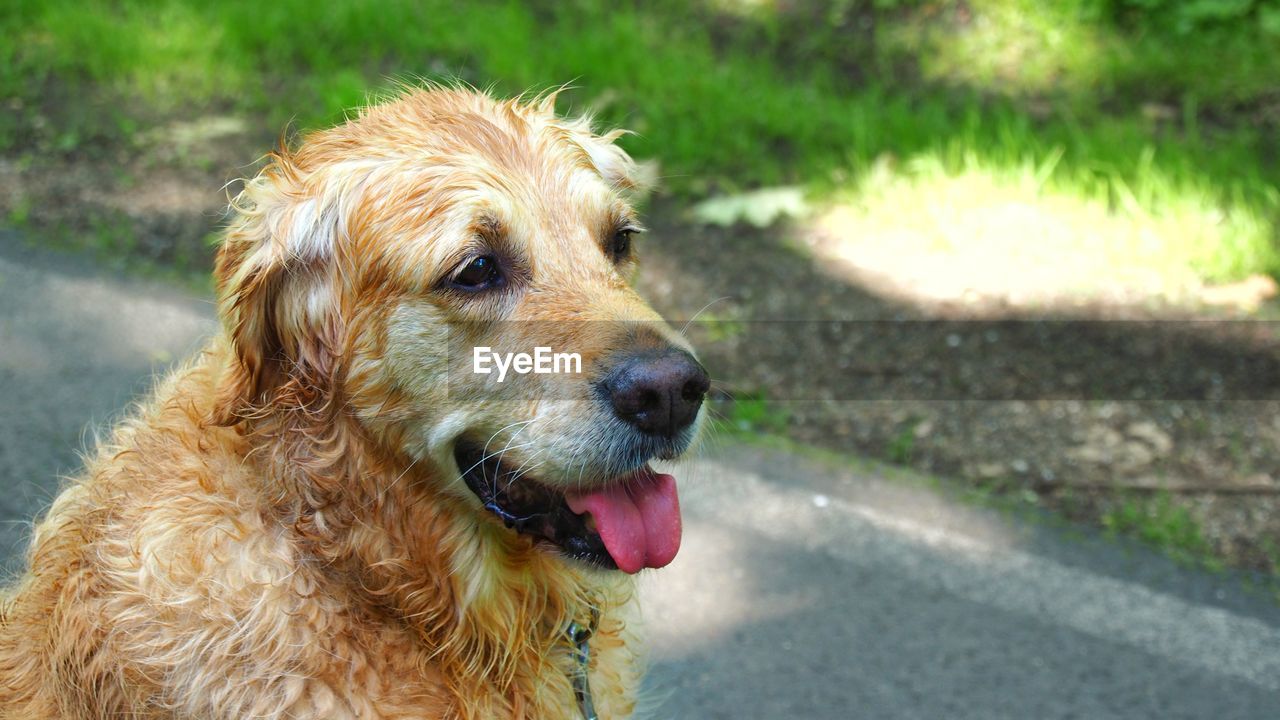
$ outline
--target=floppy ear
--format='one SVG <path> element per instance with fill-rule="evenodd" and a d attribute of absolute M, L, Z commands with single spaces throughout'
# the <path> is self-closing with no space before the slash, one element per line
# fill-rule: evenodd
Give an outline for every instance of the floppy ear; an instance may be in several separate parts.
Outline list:
<path fill-rule="evenodd" d="M 228 229 L 215 266 L 219 316 L 231 346 L 231 361 L 225 369 L 213 414 L 216 424 L 230 425 L 261 412 L 268 405 L 306 406 L 332 389 L 334 363 L 340 350 L 341 331 L 331 272 L 339 223 L 337 203 L 328 203 L 322 197 L 308 197 L 299 180 L 299 174 L 286 153 L 274 153 L 268 166 L 248 184 L 231 205 L 238 216 Z"/>

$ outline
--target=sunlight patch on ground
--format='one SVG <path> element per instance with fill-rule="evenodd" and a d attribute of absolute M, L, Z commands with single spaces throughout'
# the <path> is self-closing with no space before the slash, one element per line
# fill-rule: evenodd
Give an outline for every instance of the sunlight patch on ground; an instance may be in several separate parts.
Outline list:
<path fill-rule="evenodd" d="M 1028 163 L 1015 169 L 993 168 L 972 157 L 955 173 L 926 156 L 898 165 L 887 159 L 879 161 L 844 199 L 817 215 L 805 240 L 820 258 L 834 261 L 837 271 L 890 296 L 924 303 L 1006 304 L 1030 307 L 1147 303 L 1196 303 L 1227 304 L 1249 309 L 1276 292 L 1270 278 L 1254 277 L 1224 290 L 1205 281 L 1219 275 L 1231 276 L 1230 263 L 1266 242 L 1270 224 L 1244 210 L 1226 211 L 1205 193 L 1164 191 L 1158 202 L 1141 201 L 1117 183 L 1105 195 L 1076 193 L 1046 184 L 1053 165 Z"/>

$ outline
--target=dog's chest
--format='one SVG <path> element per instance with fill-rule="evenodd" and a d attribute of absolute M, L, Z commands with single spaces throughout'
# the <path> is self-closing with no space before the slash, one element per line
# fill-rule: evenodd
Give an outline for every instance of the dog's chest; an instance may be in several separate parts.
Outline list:
<path fill-rule="evenodd" d="M 351 648 L 333 648 L 346 653 L 335 652 L 329 668 L 312 678 L 314 685 L 302 692 L 289 714 L 294 717 L 357 718 L 424 718 L 559 720 L 584 718 L 584 700 L 580 693 L 584 687 L 590 687 L 589 708 L 595 711 L 591 718 L 629 718 L 634 704 L 631 697 L 638 676 L 635 663 L 621 636 L 600 637 L 591 649 L 589 669 L 584 683 L 578 651 L 567 636 L 563 648 L 556 648 L 555 656 L 517 669 L 509 684 L 478 674 L 447 674 L 437 662 L 438 657 L 409 635 L 384 628 L 368 639 L 377 652 L 350 653 Z"/>

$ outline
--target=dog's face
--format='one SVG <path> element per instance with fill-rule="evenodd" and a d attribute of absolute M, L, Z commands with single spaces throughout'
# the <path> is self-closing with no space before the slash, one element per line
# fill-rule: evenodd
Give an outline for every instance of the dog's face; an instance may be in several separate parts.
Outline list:
<path fill-rule="evenodd" d="M 594 565 L 632 572 L 669 563 L 679 546 L 680 516 L 674 480 L 649 468 L 652 458 L 673 458 L 688 449 L 698 431 L 708 378 L 686 344 L 629 286 L 639 222 L 626 197 L 635 184 L 635 165 L 608 137 L 594 135 L 585 122 L 556 119 L 548 101 L 530 105 L 499 103 L 469 92 L 436 90 L 411 94 L 309 140 L 251 184 L 218 265 L 224 311 L 245 375 L 231 394 L 260 404 L 291 375 L 335 385 L 339 398 L 377 440 L 412 462 L 430 466 L 446 492 L 458 493 L 484 522 L 497 520 L 542 545 Z"/>

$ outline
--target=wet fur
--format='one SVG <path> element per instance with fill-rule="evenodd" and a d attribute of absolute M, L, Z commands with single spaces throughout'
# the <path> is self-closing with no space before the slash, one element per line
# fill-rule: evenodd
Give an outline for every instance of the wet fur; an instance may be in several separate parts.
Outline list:
<path fill-rule="evenodd" d="M 627 285 L 625 268 L 613 268 L 584 250 L 625 203 L 636 169 L 608 136 L 593 135 L 586 121 L 557 119 L 550 98 L 501 102 L 462 89 L 409 90 L 340 127 L 310 136 L 295 151 L 280 150 L 242 193 L 216 265 L 222 330 L 200 355 L 172 373 L 95 451 L 34 530 L 27 574 L 0 599 L 0 717 L 10 720 L 104 718 L 576 718 L 565 627 L 601 611 L 590 678 L 602 718 L 628 717 L 641 671 L 632 578 L 577 567 L 509 532 L 483 514 L 458 481 L 447 450 L 460 428 L 475 426 L 512 445 L 510 407 L 485 402 L 484 387 L 442 392 L 436 322 L 463 314 L 557 321 L 567 317 L 656 319 Z M 541 291 L 512 306 L 464 305 L 432 295 L 434 285 L 476 229 L 477 208 L 502 217 L 516 251 L 536 260 Z M 554 478 L 588 456 L 600 418 L 547 401 L 532 409 L 528 441 L 543 451 L 533 465 Z M 578 338 L 588 364 L 618 338 L 605 332 L 600 338 Z"/>

